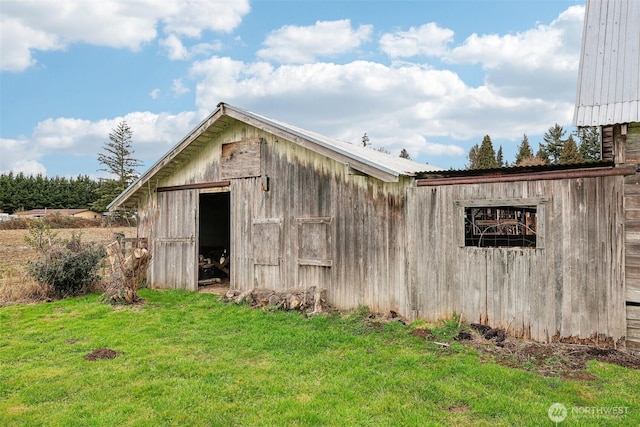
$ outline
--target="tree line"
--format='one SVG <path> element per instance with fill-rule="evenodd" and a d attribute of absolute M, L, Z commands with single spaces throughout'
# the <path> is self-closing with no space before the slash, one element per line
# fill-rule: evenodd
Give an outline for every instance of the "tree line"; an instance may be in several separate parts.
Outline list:
<path fill-rule="evenodd" d="M 109 135 L 109 141 L 104 143 L 103 153 L 98 154 L 98 161 L 105 167 L 101 170 L 113 175 L 112 179 L 91 180 L 87 175 L 80 175 L 76 178 L 33 176 L 26 176 L 22 173 L 15 174 L 11 173 L 0 175 L 0 212 L 13 213 L 17 211 L 42 208 L 59 209 L 79 208 L 105 212 L 109 203 L 129 186 L 138 176 L 136 169 L 142 163 L 133 157 L 132 140 L 133 132 L 126 122 L 122 121 Z M 566 131 L 556 123 L 543 136 L 544 142 L 539 143 L 538 150 L 534 153 L 526 134 L 522 137 L 514 163 L 504 161 L 502 145 L 496 152 L 489 135 L 485 135 L 481 144 L 476 144 L 469 151 L 467 169 L 482 169 L 515 166 L 579 163 L 600 160 L 600 146 L 598 128 L 580 128 L 565 139 Z M 365 132 L 362 139 L 362 146 L 370 145 L 369 138 Z M 399 157 L 410 159 L 409 153 L 403 148 Z M 378 150 L 387 152 L 383 148 Z"/>
<path fill-rule="evenodd" d="M 76 178 L 57 177 L 49 178 L 41 175 L 33 176 L 26 176 L 22 173 L 15 174 L 11 173 L 0 175 L 0 211 L 12 214 L 17 211 L 44 208 L 56 209 L 81 208 L 89 209 L 97 199 L 100 183 L 91 179 L 87 176 L 80 175 Z"/>
<path fill-rule="evenodd" d="M 539 143 L 535 154 L 525 133 L 518 147 L 514 162 L 510 163 L 504 160 L 502 145 L 496 152 L 489 135 L 485 135 L 481 144 L 475 144 L 468 153 L 469 162 L 467 166 L 468 169 L 486 169 L 517 166 L 549 165 L 579 163 L 600 160 L 600 139 L 597 127 L 580 128 L 565 138 L 567 131 L 561 126 L 556 123 L 543 135 L 543 142 Z"/>
<path fill-rule="evenodd" d="M 9 173 L 0 175 L 0 212 L 13 213 L 20 210 L 43 209 L 91 209 L 97 212 L 106 212 L 108 204 L 131 184 L 138 177 L 136 169 L 142 163 L 133 157 L 132 140 L 133 132 L 124 120 L 109 134 L 109 141 L 104 143 L 103 153 L 98 154 L 98 160 L 104 167 L 101 171 L 107 172 L 115 178 L 109 179 L 92 180 L 87 175 L 80 175 L 76 178 L 55 177 L 49 178 L 40 174 L 35 176 Z"/>

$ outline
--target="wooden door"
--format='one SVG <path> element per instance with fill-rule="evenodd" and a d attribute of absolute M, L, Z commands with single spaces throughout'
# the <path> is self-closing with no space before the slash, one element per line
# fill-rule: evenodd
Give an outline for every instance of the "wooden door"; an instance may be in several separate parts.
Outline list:
<path fill-rule="evenodd" d="M 158 192 L 158 218 L 152 250 L 152 259 L 150 267 L 150 285 L 154 287 L 192 290 L 197 291 L 197 259 L 196 252 L 197 244 L 198 204 L 199 197 L 198 190 L 186 190 Z"/>
<path fill-rule="evenodd" d="M 267 218 L 265 219 L 254 219 L 252 222 L 251 237 L 252 243 L 253 275 L 254 287 L 278 290 L 282 289 L 282 249 L 283 245 L 282 220 L 278 218 Z"/>
<path fill-rule="evenodd" d="M 313 286 L 329 290 L 331 289 L 332 265 L 332 217 L 312 217 L 310 218 L 297 218 L 297 263 L 298 267 L 297 272 L 296 285 L 306 288 Z"/>

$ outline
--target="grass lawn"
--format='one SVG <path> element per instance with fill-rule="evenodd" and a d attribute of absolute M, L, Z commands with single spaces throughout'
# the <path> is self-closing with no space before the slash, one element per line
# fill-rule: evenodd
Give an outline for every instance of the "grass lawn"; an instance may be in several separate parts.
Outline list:
<path fill-rule="evenodd" d="M 533 426 L 554 425 L 547 414 L 550 405 L 559 401 L 569 410 L 566 420 L 559 425 L 640 425 L 640 371 L 592 361 L 586 369 L 595 379 L 587 381 L 564 380 L 506 367 L 484 360 L 475 349 L 456 343 L 441 349 L 410 333 L 412 327 L 393 322 L 379 329 L 370 327 L 356 311 L 348 315 L 325 315 L 308 318 L 292 312 L 269 312 L 218 302 L 215 295 L 173 291 L 144 290 L 139 293 L 146 300 L 142 306 L 113 308 L 100 302 L 97 294 L 50 303 L 0 308 L 0 426 L 97 426 L 189 426 L 313 425 L 322 426 L 529 425 Z M 100 347 L 122 352 L 116 358 L 91 361 L 84 357 Z"/>

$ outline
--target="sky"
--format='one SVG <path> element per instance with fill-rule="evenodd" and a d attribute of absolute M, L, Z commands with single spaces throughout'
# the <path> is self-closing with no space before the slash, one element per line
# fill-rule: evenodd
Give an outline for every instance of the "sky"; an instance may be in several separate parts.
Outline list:
<path fill-rule="evenodd" d="M 143 173 L 193 129 L 222 102 L 340 140 L 360 144 L 365 132 L 374 148 L 382 148 L 397 156 L 405 148 L 415 161 L 445 168 L 462 169 L 467 165 L 469 149 L 489 134 L 496 150 L 502 146 L 505 160 L 512 162 L 525 133 L 535 151 L 545 132 L 556 123 L 572 133 L 585 0 L 320 0 L 222 0 L 0 0 L 0 173 L 74 177 L 109 177 L 97 159 L 111 131 L 123 120 L 133 129 L 133 157 L 143 163 L 139 171 Z"/>

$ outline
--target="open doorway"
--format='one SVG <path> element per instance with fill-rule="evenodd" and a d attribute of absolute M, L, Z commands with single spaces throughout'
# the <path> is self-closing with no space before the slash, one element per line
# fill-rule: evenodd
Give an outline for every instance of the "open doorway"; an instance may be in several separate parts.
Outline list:
<path fill-rule="evenodd" d="M 202 291 L 221 294 L 225 293 L 229 289 L 230 281 L 230 192 L 221 192 L 219 193 L 206 193 L 200 194 L 199 207 L 199 238 L 198 289 Z"/>

